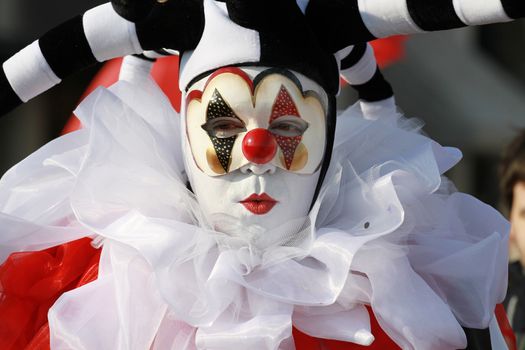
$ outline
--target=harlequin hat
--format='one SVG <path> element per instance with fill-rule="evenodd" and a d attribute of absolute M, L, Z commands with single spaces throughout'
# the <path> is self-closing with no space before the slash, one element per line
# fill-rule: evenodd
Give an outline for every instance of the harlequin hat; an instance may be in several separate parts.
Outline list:
<path fill-rule="evenodd" d="M 264 66 L 289 69 L 301 73 L 318 83 L 330 94 L 337 94 L 339 77 L 337 63 L 333 54 L 323 49 L 295 0 L 230 0 L 223 2 L 204 0 L 204 10 L 205 24 L 201 39 L 194 50 L 183 54 L 183 64 L 181 72 L 180 86 L 182 90 L 198 76 L 223 66 L 238 65 Z"/>
<path fill-rule="evenodd" d="M 377 1 L 355 0 L 344 1 L 336 0 L 229 0 L 225 1 L 199 0 L 113 0 L 59 25 L 6 61 L 0 74 L 0 113 L 3 114 L 54 86 L 70 74 L 95 63 L 130 54 L 136 54 L 148 50 L 172 49 L 184 54 L 196 50 L 188 58 L 181 80 L 182 85 L 189 83 L 192 75 L 204 69 L 212 69 L 214 65 L 251 63 L 282 66 L 299 71 L 320 84 L 330 94 L 336 94 L 338 86 L 337 70 L 356 44 L 363 44 L 377 37 L 447 29 L 464 26 L 506 21 L 525 16 L 525 6 L 521 0 L 495 0 L 481 4 L 473 1 L 443 1 L 389 0 Z M 213 51 L 205 50 L 207 39 L 203 34 L 223 35 L 222 43 L 227 42 L 233 46 L 216 47 Z M 244 38 L 243 33 L 249 36 L 242 51 L 232 49 L 240 46 L 234 39 Z M 209 33 L 206 28 L 223 28 L 217 33 Z M 194 56 L 201 51 L 210 57 Z M 224 40 L 231 34 L 232 41 Z"/>

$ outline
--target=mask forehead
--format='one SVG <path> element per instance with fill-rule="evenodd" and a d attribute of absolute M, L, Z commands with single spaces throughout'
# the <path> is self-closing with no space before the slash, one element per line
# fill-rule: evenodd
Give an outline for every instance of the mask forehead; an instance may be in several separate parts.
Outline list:
<path fill-rule="evenodd" d="M 285 170 L 305 174 L 312 174 L 317 170 L 322 162 L 325 149 L 326 119 L 325 94 L 321 87 L 305 77 L 283 70 L 259 68 L 239 68 L 233 67 L 220 70 L 196 83 L 187 94 L 185 119 L 188 141 L 194 162 L 201 171 L 211 176 L 222 175 L 235 170 L 251 162 L 259 163 L 261 159 Z M 274 143 L 274 153 L 267 154 L 262 158 L 253 158 L 246 150 L 246 140 L 249 140 L 256 128 L 260 134 L 270 135 L 266 138 Z"/>

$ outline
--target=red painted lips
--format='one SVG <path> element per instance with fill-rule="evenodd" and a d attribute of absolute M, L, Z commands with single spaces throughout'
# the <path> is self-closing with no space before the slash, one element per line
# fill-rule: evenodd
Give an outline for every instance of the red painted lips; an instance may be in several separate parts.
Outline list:
<path fill-rule="evenodd" d="M 253 213 L 257 215 L 263 215 L 269 212 L 277 203 L 277 201 L 265 193 L 259 194 L 254 193 L 245 199 L 240 202 L 246 209 Z"/>

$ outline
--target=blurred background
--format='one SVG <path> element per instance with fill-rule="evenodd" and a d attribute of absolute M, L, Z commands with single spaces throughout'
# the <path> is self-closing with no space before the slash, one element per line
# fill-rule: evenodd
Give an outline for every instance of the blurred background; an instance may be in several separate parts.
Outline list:
<path fill-rule="evenodd" d="M 493 205 L 498 205 L 497 172 L 498 160 L 503 147 L 509 142 L 517 129 L 525 127 L 525 21 L 412 36 L 402 43 L 402 58 L 384 68 L 385 75 L 393 85 L 399 107 L 407 116 L 419 118 L 426 123 L 425 132 L 442 144 L 460 148 L 464 154 L 464 160 L 448 174 L 453 179 L 460 190 L 472 194 Z M 58 136 L 79 100 L 81 94 L 101 66 L 97 66 L 75 75 L 53 89 L 0 119 L 0 175 L 42 145 Z M 55 25 L 104 1 L 90 0 L 75 1 L 53 0 L 40 1 L 28 0 L 0 0 L 0 59 L 3 61 Z M 349 88 L 345 88 L 340 97 L 340 107 L 350 104 L 356 97 Z"/>

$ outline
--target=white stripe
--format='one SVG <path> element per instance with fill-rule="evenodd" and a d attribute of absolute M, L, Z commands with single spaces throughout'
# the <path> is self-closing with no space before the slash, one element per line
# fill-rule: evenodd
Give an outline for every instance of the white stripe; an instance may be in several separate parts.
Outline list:
<path fill-rule="evenodd" d="M 346 57 L 353 51 L 354 47 L 352 44 L 351 46 L 349 46 L 340 50 L 334 54 L 338 67 L 338 71 L 341 71 L 341 61 Z M 339 88 L 340 90 L 341 86 L 339 86 Z M 339 94 L 339 91 L 338 92 L 337 94 Z"/>
<path fill-rule="evenodd" d="M 489 330 L 491 342 L 491 346 L 492 350 L 508 350 L 505 340 L 503 336 L 495 315 L 493 315 L 492 319 L 489 324 Z"/>
<path fill-rule="evenodd" d="M 61 80 L 53 71 L 42 54 L 38 41 L 34 42 L 17 53 L 7 60 L 3 65 L 3 69 L 8 80 L 13 90 L 23 102 L 27 101 L 46 91 L 53 86 L 61 82 Z"/>
<path fill-rule="evenodd" d="M 155 59 L 162 58 L 170 56 L 168 53 L 164 54 L 159 53 L 155 51 L 152 51 L 148 50 L 141 53 L 146 57 L 151 59 Z"/>
<path fill-rule="evenodd" d="M 137 54 L 143 51 L 140 45 L 136 32 L 135 24 L 120 17 L 114 10 L 110 2 L 96 7 L 86 12 L 83 17 L 83 24 L 86 37 L 93 54 L 96 59 L 101 62 L 117 57 L 124 56 L 130 54 Z"/>
<path fill-rule="evenodd" d="M 147 79 L 150 75 L 150 73 L 154 63 L 134 56 L 125 56 L 120 69 L 119 76 L 119 80 L 123 80 L 132 82 L 135 81 Z"/>
<path fill-rule="evenodd" d="M 377 38 L 390 36 L 397 34 L 405 34 L 425 32 L 417 26 L 410 16 L 407 5 L 406 0 L 358 0 L 358 5 L 361 16 L 368 30 Z"/>
<path fill-rule="evenodd" d="M 339 69 L 340 67 L 340 62 L 345 58 L 353 51 L 354 47 L 355 46 L 351 45 L 336 52 L 334 55 L 339 65 Z"/>
<path fill-rule="evenodd" d="M 470 25 L 480 25 L 499 22 L 507 22 L 513 20 L 507 16 L 507 15 L 500 0 L 453 0 L 454 10 L 463 23 Z"/>
<path fill-rule="evenodd" d="M 364 54 L 358 62 L 353 66 L 341 71 L 340 74 L 343 78 L 347 82 L 352 85 L 358 85 L 363 84 L 367 82 L 372 78 L 376 71 L 377 65 L 373 50 L 370 44 L 367 44 L 366 50 Z"/>
<path fill-rule="evenodd" d="M 369 101 L 359 100 L 360 105 L 364 118 L 370 120 L 378 120 L 384 118 L 385 120 L 391 116 L 397 114 L 397 109 L 394 96 L 382 100 L 371 102 Z"/>
<path fill-rule="evenodd" d="M 179 83 L 179 87 L 183 92 L 191 80 L 200 74 L 221 67 L 244 62 L 256 62 L 260 61 L 261 55 L 261 50 L 259 34 L 257 31 L 242 27 L 230 20 L 224 3 L 211 0 L 204 0 L 205 24 L 204 31 L 201 39 L 194 51 L 185 51 L 181 59 L 181 63 Z"/>
<path fill-rule="evenodd" d="M 512 327 L 514 327 L 514 318 L 517 306 L 518 301 L 518 297 L 515 295 L 510 298 L 510 299 L 506 310 L 508 319 L 511 326 Z"/>
<path fill-rule="evenodd" d="M 296 0 L 297 4 L 301 10 L 301 11 L 304 15 L 309 2 L 309 0 Z"/>

